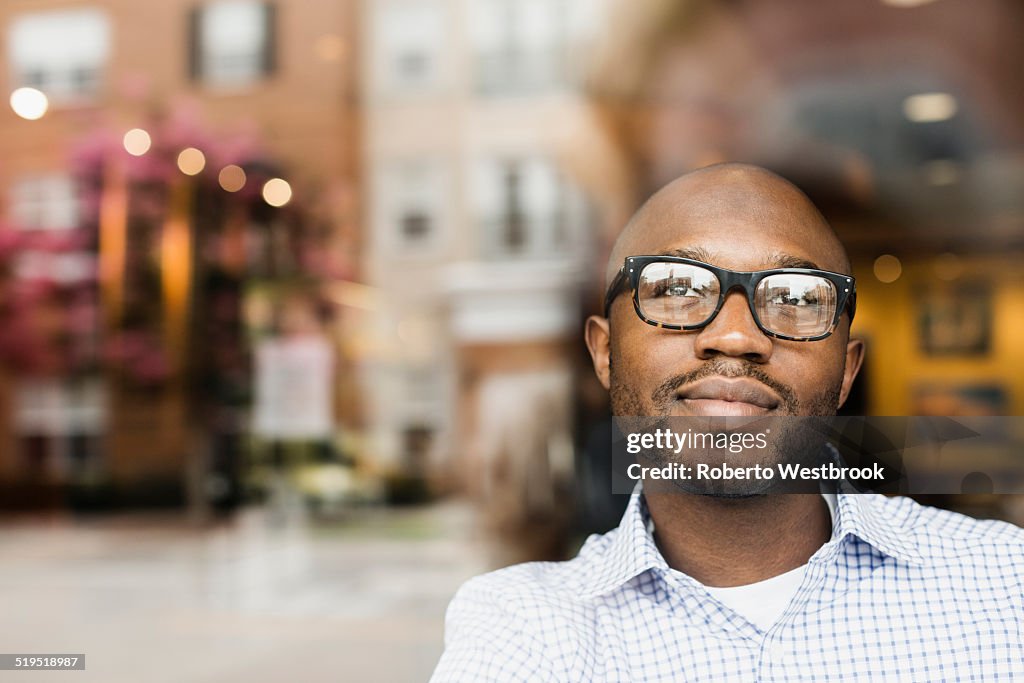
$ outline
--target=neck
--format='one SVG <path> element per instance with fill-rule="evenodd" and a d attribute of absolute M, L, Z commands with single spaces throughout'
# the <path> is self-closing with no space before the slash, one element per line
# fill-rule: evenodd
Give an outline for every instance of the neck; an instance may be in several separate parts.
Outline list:
<path fill-rule="evenodd" d="M 823 497 L 816 494 L 775 494 L 744 498 L 720 498 L 691 494 L 654 492 L 644 495 L 655 526 L 655 541 L 669 565 L 708 586 L 723 587 L 744 585 L 764 580 L 802 566 L 831 536 L 829 512 Z"/>

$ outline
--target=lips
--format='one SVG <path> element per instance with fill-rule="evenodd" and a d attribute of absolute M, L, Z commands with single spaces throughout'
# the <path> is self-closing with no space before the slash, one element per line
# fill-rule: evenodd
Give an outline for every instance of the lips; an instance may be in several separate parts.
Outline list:
<path fill-rule="evenodd" d="M 745 416 L 766 414 L 780 405 L 781 400 L 778 395 L 759 382 L 749 379 L 729 379 L 721 377 L 713 377 L 683 386 L 678 392 L 678 397 L 689 412 L 699 415 L 714 416 L 723 416 L 738 415 Z"/>

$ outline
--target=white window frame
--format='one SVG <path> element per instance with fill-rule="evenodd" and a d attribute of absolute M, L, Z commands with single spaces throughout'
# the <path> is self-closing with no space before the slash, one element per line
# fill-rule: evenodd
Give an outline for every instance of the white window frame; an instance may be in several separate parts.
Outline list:
<path fill-rule="evenodd" d="M 442 86 L 445 64 L 446 24 L 445 7 L 432 0 L 400 0 L 396 2 L 374 4 L 372 33 L 374 37 L 373 68 L 373 78 L 379 93 L 389 96 L 405 96 L 434 92 Z M 423 75 L 412 79 L 401 71 L 402 58 L 419 54 L 424 60 Z"/>
<path fill-rule="evenodd" d="M 12 89 L 25 86 L 37 88 L 46 94 L 51 104 L 74 104 L 93 100 L 102 89 L 110 53 L 111 39 L 110 23 L 105 12 L 95 8 L 84 7 L 73 9 L 51 10 L 21 14 L 14 17 L 7 28 L 7 53 Z M 82 80 L 81 73 L 91 74 Z"/>
<path fill-rule="evenodd" d="M 522 156 L 496 155 L 479 160 L 473 175 L 473 194 L 478 229 L 481 236 L 480 255 L 486 259 L 510 259 L 523 258 L 539 260 L 560 259 L 571 253 L 579 244 L 586 211 L 583 195 L 562 170 L 548 157 L 542 155 Z M 508 243 L 506 234 L 509 220 L 509 203 L 508 172 L 514 169 L 518 172 L 518 202 L 522 215 L 524 235 L 522 243 L 517 247 Z"/>
<path fill-rule="evenodd" d="M 385 252 L 418 257 L 436 255 L 445 242 L 450 209 L 450 167 L 444 158 L 431 156 L 389 160 L 381 164 L 375 178 L 374 202 L 378 228 L 375 232 L 380 239 L 379 247 Z M 410 238 L 403 233 L 403 218 L 413 213 L 421 213 L 426 216 L 429 224 L 426 234 L 419 238 Z"/>
<path fill-rule="evenodd" d="M 276 12 L 272 4 L 263 0 L 212 0 L 197 8 L 193 26 L 194 55 L 193 76 L 205 86 L 224 90 L 243 89 L 258 84 L 270 76 L 276 55 L 272 54 L 277 27 L 271 24 L 277 21 Z"/>
<path fill-rule="evenodd" d="M 23 230 L 50 230 L 59 231 L 73 229 L 79 227 L 80 217 L 80 200 L 75 180 L 70 174 L 59 172 L 24 176 L 17 179 L 10 185 L 8 200 L 8 222 L 16 228 Z"/>
<path fill-rule="evenodd" d="M 566 45 L 565 0 L 470 0 L 470 38 L 472 42 L 476 89 L 483 94 L 498 95 L 529 93 L 551 89 L 565 84 L 564 54 Z"/>

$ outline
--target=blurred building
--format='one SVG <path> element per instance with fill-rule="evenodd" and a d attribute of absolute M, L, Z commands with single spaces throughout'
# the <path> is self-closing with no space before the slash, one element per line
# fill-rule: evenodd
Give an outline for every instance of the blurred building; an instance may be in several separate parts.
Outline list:
<path fill-rule="evenodd" d="M 301 225 L 306 243 L 320 253 L 319 272 L 344 282 L 358 277 L 359 158 L 356 75 L 358 9 L 355 2 L 307 3 L 294 0 L 224 0 L 141 3 L 118 0 L 36 2 L 15 0 L 0 7 L 4 93 L 14 93 L 0 117 L 2 241 L 10 246 L 0 301 L 6 314 L 24 303 L 35 282 L 54 299 L 47 305 L 33 305 L 29 325 L 64 349 L 69 336 L 99 348 L 121 329 L 134 295 L 130 263 L 109 261 L 111 240 L 99 234 L 121 219 L 124 240 L 130 243 L 152 227 L 145 217 L 160 214 L 151 242 L 138 248 L 144 278 L 159 278 L 157 300 L 135 302 L 136 308 L 162 311 L 151 327 L 168 359 L 164 380 L 136 392 L 102 368 L 109 349 L 88 348 L 89 366 L 71 371 L 57 359 L 27 366 L 13 350 L 0 368 L 0 479 L 24 492 L 26 477 L 41 486 L 62 486 L 85 477 L 143 491 L 138 500 L 180 496 L 184 477 L 205 437 L 195 435 L 197 408 L 180 376 L 185 369 L 218 365 L 223 347 L 244 344 L 243 300 L 251 275 L 266 280 L 303 276 L 305 263 L 282 261 L 274 225 Z M 210 255 L 226 244 L 234 220 L 241 235 L 259 235 L 264 243 L 256 256 L 252 239 L 235 250 L 238 273 Z M 342 377 L 339 419 L 353 418 L 354 376 Z M 221 313 L 232 320 L 231 341 L 223 343 L 204 323 Z M 284 178 L 273 197 L 253 185 L 271 176 Z M 22 330 L 7 328 L 3 346 L 10 351 Z M 67 297 L 84 302 L 77 319 L 68 322 L 78 309 Z M 112 305 L 110 290 L 116 280 L 121 291 Z M 220 171 L 229 162 L 245 170 Z M 173 315 L 167 296 L 178 299 Z"/>
<path fill-rule="evenodd" d="M 607 219 L 587 167 L 606 143 L 584 94 L 584 70 L 601 32 L 604 3 L 587 0 L 376 0 L 364 3 L 364 156 L 367 187 L 367 277 L 379 295 L 377 316 L 365 332 L 373 337 L 374 356 L 366 367 L 366 385 L 379 456 L 393 467 L 410 471 L 459 473 L 481 487 L 503 458 L 511 468 L 571 468 L 572 451 L 548 447 L 547 440 L 571 430 L 572 370 L 578 352 L 582 291 L 592 272 L 600 221 Z M 509 453 L 516 441 L 531 443 L 531 453 Z M 548 496 L 542 481 L 534 490 Z"/>
<path fill-rule="evenodd" d="M 182 473 L 220 467 L 218 453 L 256 452 L 268 460 L 331 457 L 331 441 L 375 471 L 422 482 L 437 474 L 460 477 L 489 500 L 509 492 L 508 509 L 549 509 L 586 443 L 607 443 L 593 426 L 608 409 L 579 342 L 582 319 L 599 303 L 604 259 L 619 229 L 647 195 L 677 174 L 725 159 L 758 162 L 797 182 L 823 210 L 850 249 L 861 293 L 855 330 L 872 348 L 849 409 L 867 414 L 1019 414 L 1024 408 L 1024 373 L 1014 347 L 1024 331 L 1019 260 L 1024 247 L 1024 97 L 1019 70 L 1024 12 L 1013 0 L 748 1 L 744 0 L 346 0 L 328 3 L 231 1 L 139 3 L 11 0 L 0 9 L 4 85 L 12 100 L 0 118 L 0 321 L 0 480 L 17 485 L 100 480 L 134 486 L 141 501 L 160 498 L 150 482 L 181 494 Z M 279 449 L 274 439 L 310 442 Z M 303 343 L 259 346 L 295 336 Z"/>

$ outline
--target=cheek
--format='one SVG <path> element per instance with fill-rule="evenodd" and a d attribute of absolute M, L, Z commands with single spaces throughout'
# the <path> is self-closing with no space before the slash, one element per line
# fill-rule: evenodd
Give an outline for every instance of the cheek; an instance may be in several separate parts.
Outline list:
<path fill-rule="evenodd" d="M 832 392 L 841 386 L 845 361 L 845 345 L 836 345 L 830 338 L 824 342 L 826 346 L 814 347 L 819 342 L 776 342 L 772 358 L 767 369 L 770 373 L 789 385 L 802 403 Z"/>
<path fill-rule="evenodd" d="M 614 335 L 611 350 L 612 370 L 621 385 L 628 386 L 648 399 L 654 390 L 670 378 L 692 370 L 698 363 L 693 350 L 693 335 L 659 329 L 638 321 L 636 325 L 627 324 L 621 327 L 618 335 Z"/>

